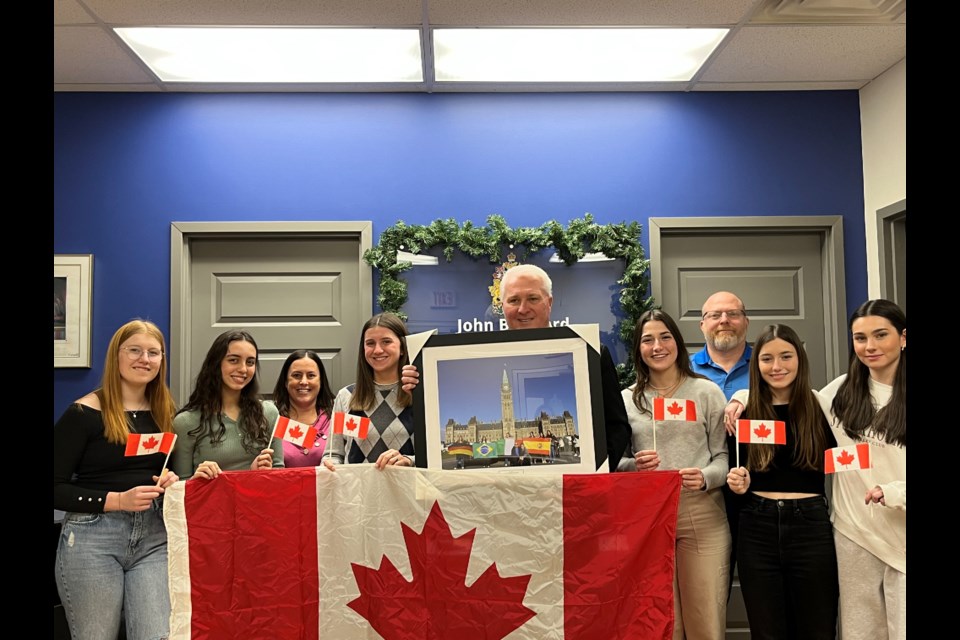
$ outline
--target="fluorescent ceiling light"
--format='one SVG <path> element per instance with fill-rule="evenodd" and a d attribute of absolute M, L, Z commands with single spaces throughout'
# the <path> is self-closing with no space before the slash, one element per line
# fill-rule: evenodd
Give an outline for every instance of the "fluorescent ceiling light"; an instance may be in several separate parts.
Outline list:
<path fill-rule="evenodd" d="M 186 27 L 132 27 L 114 29 L 124 41 L 164 82 L 288 83 L 423 82 L 419 29 L 275 28 L 252 27 L 242 28 Z"/>
<path fill-rule="evenodd" d="M 690 80 L 730 30 L 717 28 L 542 28 L 441 29 L 432 30 L 437 81 L 511 82 L 658 82 Z"/>
<path fill-rule="evenodd" d="M 438 265 L 438 258 L 433 256 L 412 253 L 398 250 L 396 257 L 396 263 L 408 262 L 415 266 L 419 266 Z"/>

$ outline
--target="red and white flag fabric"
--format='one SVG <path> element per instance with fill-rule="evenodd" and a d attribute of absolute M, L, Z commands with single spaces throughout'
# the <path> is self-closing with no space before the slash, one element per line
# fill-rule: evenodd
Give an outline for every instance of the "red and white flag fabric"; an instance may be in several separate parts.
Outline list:
<path fill-rule="evenodd" d="M 177 435 L 173 433 L 147 433 L 143 434 L 135 433 L 128 434 L 125 452 L 125 456 L 134 456 L 147 455 L 159 453 L 165 454 L 169 454 L 172 449 L 177 438 Z"/>
<path fill-rule="evenodd" d="M 341 412 L 334 412 L 334 433 L 352 437 L 356 439 L 366 439 L 370 424 L 370 419 L 366 417 L 358 416 Z"/>
<path fill-rule="evenodd" d="M 824 474 L 829 474 L 846 471 L 866 469 L 870 468 L 870 452 L 868 443 L 859 443 L 853 446 L 838 447 L 826 450 L 825 453 Z"/>
<path fill-rule="evenodd" d="M 392 468 L 379 472 L 374 465 L 343 465 L 335 473 L 320 467 L 280 469 L 267 473 L 225 472 L 214 482 L 193 480 L 176 484 L 165 493 L 164 516 L 168 534 L 172 640 L 250 637 L 278 640 L 416 640 L 451 637 L 460 640 L 637 638 L 670 640 L 673 627 L 673 582 L 680 479 L 675 471 L 614 474 L 534 474 L 508 469 L 477 476 L 439 470 Z"/>
<path fill-rule="evenodd" d="M 696 405 L 695 401 L 686 399 L 658 397 L 654 399 L 654 420 L 659 421 L 669 420 L 682 421 L 697 421 Z"/>
<path fill-rule="evenodd" d="M 317 431 L 313 426 L 295 421 L 280 415 L 275 423 L 275 429 L 273 437 L 286 441 L 307 449 L 312 448 L 316 440 Z"/>
<path fill-rule="evenodd" d="M 738 443 L 782 445 L 786 444 L 786 424 L 784 421 L 772 420 L 754 420 L 740 419 L 738 422 Z"/>

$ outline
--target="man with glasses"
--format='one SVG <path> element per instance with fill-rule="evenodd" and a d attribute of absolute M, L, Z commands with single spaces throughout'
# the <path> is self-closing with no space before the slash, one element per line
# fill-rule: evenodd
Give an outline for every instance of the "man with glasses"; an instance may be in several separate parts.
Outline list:
<path fill-rule="evenodd" d="M 702 350 L 690 356 L 692 367 L 696 372 L 705 375 L 719 386 L 728 400 L 738 389 L 749 389 L 749 362 L 752 350 L 745 340 L 749 323 L 744 304 L 740 298 L 733 293 L 722 291 L 711 295 L 703 305 L 700 326 L 706 343 Z M 736 557 L 738 523 L 742 497 L 734 494 L 725 483 L 722 489 L 731 534 L 730 581 L 728 588 L 732 586 Z M 737 441 L 735 436 L 727 435 L 728 456 L 731 466 L 735 465 Z"/>
<path fill-rule="evenodd" d="M 712 294 L 703 305 L 700 326 L 704 336 L 705 344 L 704 348 L 691 356 L 691 363 L 695 371 L 704 375 L 719 385 L 728 401 L 736 390 L 749 388 L 749 370 L 748 365 L 751 354 L 751 348 L 746 341 L 746 335 L 749 324 L 744 305 L 740 298 L 732 293 L 723 291 Z"/>

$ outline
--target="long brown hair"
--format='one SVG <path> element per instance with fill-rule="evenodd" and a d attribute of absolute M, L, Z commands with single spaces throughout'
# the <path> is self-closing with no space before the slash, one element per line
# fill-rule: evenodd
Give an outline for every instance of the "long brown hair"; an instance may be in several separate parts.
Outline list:
<path fill-rule="evenodd" d="M 820 471 L 823 467 L 824 451 L 827 447 L 827 431 L 829 427 L 810 386 L 810 370 L 809 359 L 799 336 L 791 327 L 781 324 L 773 324 L 765 327 L 756 339 L 749 365 L 749 396 L 744 415 L 754 419 L 772 419 L 776 417 L 771 389 L 760 373 L 760 357 L 763 346 L 779 338 L 791 345 L 797 353 L 797 373 L 791 387 L 788 408 L 789 419 L 796 435 L 794 462 L 800 468 Z M 777 445 L 748 445 L 748 468 L 757 471 L 767 471 L 773 460 Z"/>
<path fill-rule="evenodd" d="M 689 355 L 678 326 L 674 320 L 667 313 L 660 309 L 653 309 L 647 311 L 640 316 L 634 330 L 633 353 L 637 376 L 633 394 L 633 402 L 641 413 L 652 414 L 652 409 L 646 405 L 644 394 L 645 389 L 649 383 L 650 370 L 648 366 L 643 360 L 640 354 L 640 348 L 644 324 L 653 321 L 659 321 L 663 323 L 674 339 L 677 346 L 676 364 L 681 380 L 688 378 L 706 378 L 704 376 L 695 372 L 692 368 Z"/>
<path fill-rule="evenodd" d="M 403 390 L 399 382 L 403 366 L 410 363 L 405 338 L 408 334 L 405 323 L 393 313 L 385 312 L 374 316 L 365 323 L 360 333 L 359 354 L 358 353 L 356 384 L 351 398 L 350 409 L 364 411 L 372 408 L 375 401 L 375 381 L 373 369 L 366 360 L 364 343 L 366 330 L 378 326 L 388 329 L 396 336 L 400 344 L 400 356 L 397 366 L 397 375 L 398 381 L 397 400 L 399 407 L 408 407 L 412 402 L 412 396 L 407 392 Z"/>
<path fill-rule="evenodd" d="M 260 372 L 259 349 L 252 335 L 244 330 L 229 330 L 219 335 L 211 345 L 202 364 L 189 400 L 179 412 L 198 411 L 200 415 L 199 425 L 187 434 L 199 438 L 208 437 L 213 444 L 223 441 L 227 429 L 222 419 L 223 397 L 223 379 L 221 364 L 228 351 L 231 342 L 244 341 L 252 344 L 256 352 L 255 374 L 240 392 L 238 424 L 243 448 L 249 453 L 258 453 L 270 443 L 272 425 L 268 425 L 259 396 L 259 376 Z"/>
<path fill-rule="evenodd" d="M 906 446 L 906 383 L 907 349 L 901 349 L 890 401 L 877 411 L 874 407 L 870 391 L 870 369 L 858 358 L 852 343 L 852 327 L 855 320 L 869 316 L 877 316 L 888 320 L 899 336 L 906 330 L 906 315 L 898 305 L 884 298 L 865 301 L 851 316 L 849 326 L 851 333 L 850 357 L 847 377 L 838 390 L 832 404 L 833 413 L 842 425 L 847 435 L 856 440 L 862 440 L 866 431 L 870 429 L 887 443 Z"/>
<path fill-rule="evenodd" d="M 119 363 L 121 345 L 133 336 L 143 334 L 155 339 L 160 345 L 162 353 L 159 369 L 155 377 L 146 385 L 145 396 L 149 402 L 151 415 L 158 428 L 163 432 L 173 432 L 173 418 L 176 408 L 172 395 L 166 383 L 167 373 L 167 357 L 164 337 L 160 329 L 150 321 L 135 319 L 123 325 L 115 332 L 108 345 L 100 388 L 94 392 L 99 399 L 104 427 L 104 436 L 108 442 L 115 444 L 125 444 L 130 431 L 131 423 L 124 410 Z"/>

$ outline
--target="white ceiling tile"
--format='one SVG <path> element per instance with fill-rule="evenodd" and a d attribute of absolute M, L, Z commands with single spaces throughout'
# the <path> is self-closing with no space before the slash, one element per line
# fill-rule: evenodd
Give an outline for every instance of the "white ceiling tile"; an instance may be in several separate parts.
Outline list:
<path fill-rule="evenodd" d="M 496 0 L 476 1 L 454 0 L 429 0 L 429 21 L 434 25 L 493 26 L 524 25 L 549 26 L 578 25 L 599 26 L 622 25 L 632 26 L 639 25 L 674 26 L 679 25 L 702 25 L 719 26 L 736 24 L 756 0 L 648 0 L 641 2 L 637 0 L 595 0 L 591 2 L 580 0 Z"/>
<path fill-rule="evenodd" d="M 75 84 L 80 83 L 148 83 L 153 81 L 153 77 L 149 74 L 121 49 L 121 44 L 115 40 L 101 28 L 96 26 L 62 26 L 54 28 L 54 82 Z"/>
<path fill-rule="evenodd" d="M 254 25 L 307 25 L 322 26 L 337 25 L 360 26 L 388 25 L 392 26 L 420 24 L 422 10 L 420 0 L 270 0 L 266 1 L 206 0 L 199 2 L 195 0 L 130 0 L 85 0 L 87 4 L 103 22 L 120 25 Z"/>
<path fill-rule="evenodd" d="M 54 0 L 54 25 L 77 24 L 94 24 L 95 22 L 91 16 L 74 0 Z"/>
<path fill-rule="evenodd" d="M 698 80 L 706 82 L 846 81 L 860 80 L 869 81 L 906 56 L 906 27 L 900 25 L 878 26 L 806 26 L 749 26 L 739 29 L 728 44 L 722 48 Z"/>

